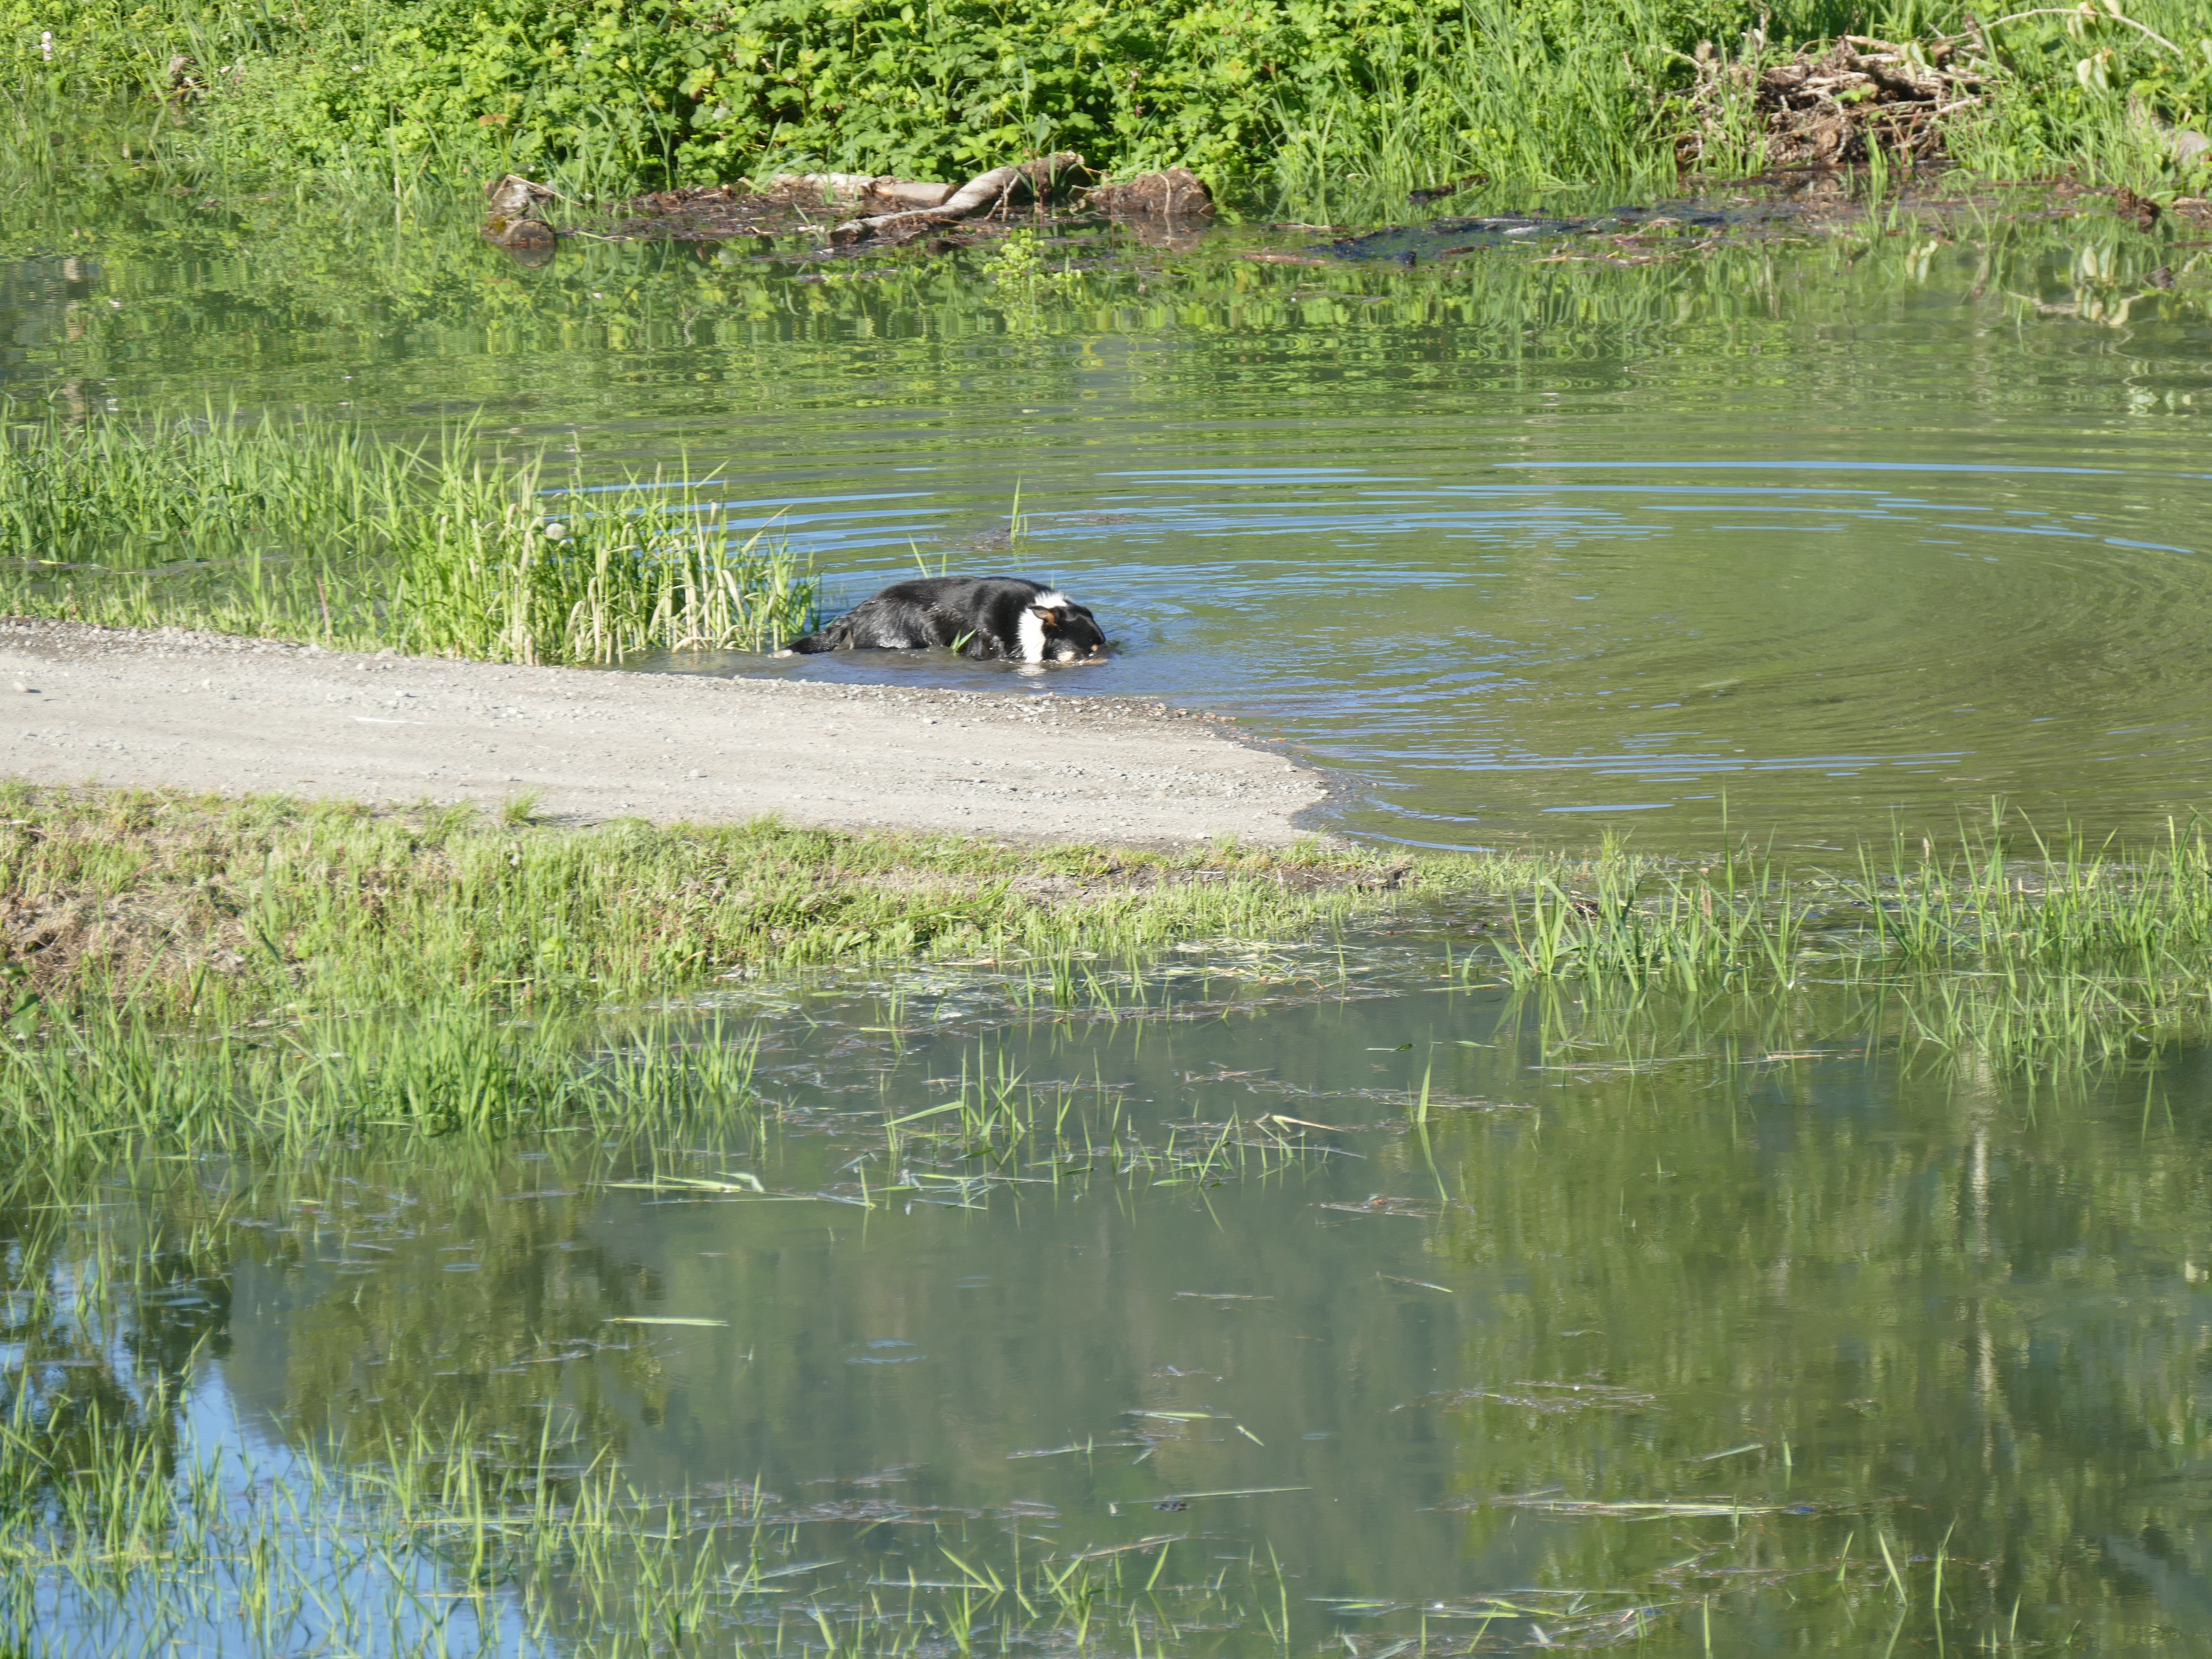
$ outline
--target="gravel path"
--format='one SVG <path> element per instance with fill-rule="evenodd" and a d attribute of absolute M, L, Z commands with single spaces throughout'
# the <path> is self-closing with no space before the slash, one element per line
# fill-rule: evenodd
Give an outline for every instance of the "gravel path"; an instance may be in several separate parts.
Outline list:
<path fill-rule="evenodd" d="M 0 619 L 0 774 L 39 783 L 155 787 L 356 799 L 368 804 L 471 801 L 489 807 L 534 793 L 540 812 L 583 823 L 629 814 L 655 821 L 734 822 L 772 813 L 793 824 L 969 832 L 1035 840 L 1161 845 L 1227 836 L 1266 845 L 1295 839 L 1293 816 L 1325 799 L 1320 775 L 1237 739 L 1221 720 L 1122 700 L 935 691 L 495 665 L 349 653 L 170 629 L 143 631 Z"/>

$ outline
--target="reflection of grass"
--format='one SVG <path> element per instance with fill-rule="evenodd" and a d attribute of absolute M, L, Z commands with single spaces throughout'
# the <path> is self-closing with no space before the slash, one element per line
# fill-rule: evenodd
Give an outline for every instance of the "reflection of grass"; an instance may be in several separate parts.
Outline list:
<path fill-rule="evenodd" d="M 1183 1632 L 1255 1624 L 1258 1596 L 1282 1599 L 1256 1561 L 1229 1572 L 1169 1534 L 1123 1545 L 995 1548 L 991 1536 L 885 1498 L 852 1504 L 787 1501 L 754 1479 L 671 1493 L 639 1491 L 608 1447 L 615 1426 L 578 1382 L 595 1359 L 634 1380 L 655 1374 L 654 1334 L 596 1319 L 601 1303 L 584 1300 L 585 1336 L 547 1339 L 559 1305 L 510 1310 L 494 1336 L 408 1319 L 376 1283 L 356 1281 L 351 1308 L 380 1325 L 380 1387 L 415 1398 L 379 1412 L 319 1389 L 290 1446 L 234 1455 L 198 1442 L 184 1413 L 200 1350 L 167 1351 L 157 1338 L 180 1288 L 223 1279 L 226 1257 L 302 1229 L 313 1257 L 324 1211 L 343 1217 L 349 1250 L 378 1250 L 346 1200 L 399 1199 L 381 1237 L 412 1239 L 415 1203 L 480 1205 L 470 1158 L 422 1148 L 406 1193 L 364 1194 L 356 1170 L 333 1176 L 312 1158 L 224 1197 L 213 1164 L 179 1179 L 174 1162 L 144 1165 L 175 1207 L 142 1214 L 143 1227 L 77 1227 L 43 1198 L 76 1190 L 50 1176 L 21 1175 L 0 1197 L 0 1218 L 15 1244 L 0 1265 L 12 1346 L 0 1375 L 0 1629 L 44 1654 L 137 1652 L 141 1640 L 228 1653 L 524 1654 L 952 1653 L 974 1635 L 1072 1654 L 1103 1633 L 1154 1650 Z M 884 1521 L 922 1529 L 924 1572 L 899 1578 L 835 1570 Z M 465 1405 L 446 1402 L 411 1344 L 419 1338 L 441 1353 L 458 1340 L 489 1370 Z M 608 1157 L 589 1146 L 560 1164 L 570 1180 Z M 528 1225 L 496 1206 L 484 1232 Z M 301 1337 L 303 1364 L 320 1353 L 311 1322 Z"/>
<path fill-rule="evenodd" d="M 645 649 L 766 648 L 812 624 L 814 581 L 788 552 L 758 532 L 742 541 L 690 505 L 692 482 L 655 479 L 603 494 L 547 493 L 540 457 L 487 460 L 468 426 L 415 447 L 382 442 L 357 428 L 321 419 L 252 422 L 223 416 L 128 423 L 101 417 L 79 422 L 0 405 L 1 604 L 15 613 L 128 626 L 172 626 L 523 663 L 606 662 Z"/>
<path fill-rule="evenodd" d="M 1101 1633 L 1155 1650 L 1183 1632 L 1273 1621 L 1260 1601 L 1263 1566 L 1164 1577 L 1176 1534 L 1130 1550 L 1056 1551 L 995 1563 L 957 1538 L 930 1578 L 853 1586 L 819 1553 L 848 1523 L 782 1520 L 757 1488 L 738 1483 L 713 1496 L 640 1494 L 604 1455 L 576 1468 L 550 1431 L 535 1446 L 481 1432 L 470 1422 L 416 1423 L 375 1444 L 303 1450 L 279 1462 L 275 1480 L 186 1445 L 166 1468 L 144 1435 L 112 1431 L 79 1441 L 66 1461 L 51 1456 L 36 1417 L 23 1413 L 0 1434 L 0 1547 L 19 1621 L 36 1610 L 41 1653 L 103 1652 L 115 1632 L 197 1634 L 210 1651 L 480 1654 L 938 1653 L 969 1651 L 975 1637 L 1078 1653 Z"/>

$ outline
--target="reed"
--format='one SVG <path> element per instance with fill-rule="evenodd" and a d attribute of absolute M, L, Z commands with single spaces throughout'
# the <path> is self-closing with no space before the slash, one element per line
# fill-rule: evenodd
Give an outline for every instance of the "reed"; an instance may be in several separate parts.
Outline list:
<path fill-rule="evenodd" d="M 1516 986 L 1584 981 L 1695 998 L 1820 985 L 1885 994 L 1898 1018 L 1899 1041 L 2011 1064 L 2057 1065 L 2123 1060 L 2212 1030 L 2212 846 L 2202 824 L 2172 825 L 2165 841 L 2147 848 L 2093 843 L 2071 832 L 2047 839 L 1998 812 L 1947 848 L 1901 837 L 1841 872 L 1788 868 L 1750 847 L 1707 867 L 1635 876 L 1598 864 L 1577 886 L 1547 882 L 1514 903 L 1496 954 L 1462 958 L 1462 976 L 1500 969 Z"/>
<path fill-rule="evenodd" d="M 550 485 L 542 453 L 491 453 L 472 422 L 409 445 L 322 417 L 245 419 L 232 410 L 131 422 L 0 404 L 0 606 L 18 614 L 122 626 L 172 626 L 515 663 L 605 663 L 650 650 L 769 649 L 813 625 L 816 587 L 810 568 L 766 531 L 733 532 L 698 494 L 709 481 L 659 474 L 613 486 Z"/>

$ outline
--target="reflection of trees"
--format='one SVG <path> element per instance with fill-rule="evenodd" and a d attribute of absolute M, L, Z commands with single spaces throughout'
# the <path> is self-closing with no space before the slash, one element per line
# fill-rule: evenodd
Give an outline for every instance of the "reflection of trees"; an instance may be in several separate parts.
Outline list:
<path fill-rule="evenodd" d="M 2189 1099 L 2196 1071 L 2029 1087 L 1966 1067 L 1909 1070 L 1854 1000 L 1813 997 L 1711 1009 L 1687 1024 L 1664 998 L 1626 1019 L 1558 1002 L 1527 1011 L 1544 1030 L 1546 1061 L 1589 1069 L 1539 1135 L 1504 1120 L 1472 1126 L 1452 1167 L 1468 1203 L 1438 1240 L 1455 1261 L 1492 1273 L 1509 1316 L 1468 1328 L 1467 1371 L 1481 1378 L 1597 1378 L 1661 1397 L 1650 1413 L 1564 1415 L 1516 1440 L 1527 1414 L 1480 1401 L 1452 1411 L 1468 1497 L 1557 1485 L 1575 1498 L 1622 1499 L 1726 1493 L 1749 1502 L 1896 1502 L 1826 1523 L 1767 1522 L 1776 1551 L 1806 1561 L 1879 1523 L 1929 1556 L 1949 1531 L 1960 1603 L 1989 1626 L 2024 1595 L 2023 1632 L 2052 1603 L 2071 1621 L 2101 1604 L 2117 1634 L 2184 1611 L 2201 1621 L 2212 1546 L 2179 1497 L 2201 1479 L 2212 1319 L 2198 1290 L 2212 1247 L 2207 1162 L 2198 1125 L 2143 1121 L 2147 1104 Z M 1623 1582 L 1638 1566 L 1633 1528 L 1585 1525 L 1562 1529 L 1561 1581 Z M 1872 1036 L 1871 1059 L 1758 1064 L 1761 1054 L 1858 1049 Z M 1513 1524 L 1510 1512 L 1477 1510 L 1470 1535 L 1492 1539 Z M 1698 1460 L 1741 1442 L 1756 1449 L 1712 1466 Z"/>
<path fill-rule="evenodd" d="M 608 1317 L 650 1309 L 653 1274 L 578 1237 L 604 1200 L 593 1189 L 605 1168 L 599 1149 L 515 1163 L 507 1149 L 457 1137 L 271 1170 L 258 1189 L 252 1241 L 240 1248 L 240 1285 L 292 1310 L 282 1326 L 240 1335 L 256 1346 L 228 1374 L 233 1396 L 285 1422 L 287 1432 L 312 1441 L 343 1440 L 349 1455 L 374 1459 L 386 1443 L 404 1443 L 415 1426 L 466 1424 L 486 1441 L 537 1449 L 556 1403 L 552 1443 L 580 1443 L 585 1462 L 601 1450 L 620 1451 L 632 1411 L 653 1412 L 666 1389 L 647 1345 L 609 1334 Z M 619 1407 L 600 1393 L 602 1364 L 608 1385 L 632 1392 Z M 603 1346 L 624 1351 L 580 1366 L 567 1362 L 599 1355 Z"/>
<path fill-rule="evenodd" d="M 1362 1138 L 1368 1158 L 1196 1194 L 1113 1187 L 1000 1194 L 988 1212 L 643 1204 L 597 1184 L 638 1154 L 580 1136 L 501 1146 L 461 1137 L 331 1148 L 275 1169 L 149 1158 L 101 1179 L 24 1181 L 0 1212 L 19 1285 L 12 1328 L 33 1352 L 127 1363 L 64 1370 L 85 1401 L 174 1437 L 150 1391 L 204 1340 L 244 1410 L 372 1468 L 417 1429 L 465 1425 L 486 1491 L 519 1500 L 541 1443 L 571 1468 L 611 1451 L 640 1491 L 708 1492 L 763 1482 L 770 1513 L 852 1516 L 805 1544 L 896 1578 L 934 1559 L 930 1509 L 999 1565 L 1017 1501 L 1058 1508 L 1039 1545 L 1066 1550 L 1155 1530 L 1159 1493 L 1297 1482 L 1308 1432 L 1352 1439 L 1386 1474 L 1205 1523 L 1279 1548 L 1303 1593 L 1456 1595 L 1510 1583 L 1722 1595 L 1714 1621 L 1768 1616 L 1847 1644 L 1849 1625 L 1768 1607 L 1682 1562 L 1785 1572 L 1871 1553 L 1876 1529 L 1906 1554 L 1948 1545 L 1957 1616 L 1986 1631 L 2024 1596 L 2023 1636 L 2054 1602 L 2124 1645 L 2162 1616 L 2198 1626 L 2204 1541 L 2192 1507 L 2209 1332 L 2194 1304 L 2212 1254 L 2192 1099 L 2201 1061 L 2170 1061 L 2146 1101 L 2141 1079 L 2022 1090 L 1975 1066 L 1919 1071 L 1897 1059 L 1889 1010 L 1820 990 L 1761 1000 L 1529 1000 L 1496 1032 L 1464 1006 L 1416 996 L 1282 1009 L 1249 1021 L 1090 1032 L 1058 1025 L 1006 1039 L 1009 1061 L 1036 1079 L 1104 1075 L 1144 1110 L 1210 1120 L 1232 1104 L 1337 1121 L 1395 1119 L 1407 1066 L 1434 1059 L 1433 1175 L 1417 1136 Z M 1570 1498 L 1731 1498 L 1817 1510 L 1678 1522 L 1550 1518 L 1486 1500 L 1553 1487 Z M 87 1338 L 56 1316 L 54 1295 L 96 1256 L 136 1295 L 137 1324 Z M 793 1133 L 770 1183 L 809 1188 L 840 1180 L 851 1148 Z M 1459 1202 L 1436 1222 L 1311 1208 L 1381 1191 L 1431 1204 L 1439 1177 Z M 1027 1461 L 1007 1454 L 1143 1431 L 1156 1449 Z M 1490 1396 L 1595 1379 L 1621 1392 L 1556 1410 Z M 915 1079 L 956 1073 L 971 1043 L 919 1040 L 898 1063 Z M 603 1322 L 657 1313 L 727 1318 L 728 1329 L 652 1336 Z M 779 1090 L 820 1069 L 820 1043 L 769 1053 Z M 1318 1092 L 1309 1097 L 1190 1080 L 1215 1068 Z M 911 1344 L 927 1360 L 878 1365 L 872 1343 Z M 1185 1299 L 1176 1291 L 1261 1294 L 1250 1304 Z M 1790 1591 L 1818 1608 L 1829 1570 Z M 1455 1290 L 1389 1288 L 1376 1269 Z M 1141 1421 L 1131 1408 L 1219 1415 Z M 1494 1048 L 1442 1042 L 1465 1028 Z"/>
<path fill-rule="evenodd" d="M 0 1422 L 14 1437 L 1 1465 L 10 1485 L 0 1502 L 21 1515 L 60 1502 L 63 1486 L 76 1472 L 137 1463 L 152 1475 L 176 1473 L 181 1402 L 196 1358 L 224 1352 L 228 1315 L 228 1249 L 222 1200 L 196 1194 L 149 1228 L 136 1207 L 114 1201 L 118 1175 L 95 1181 L 81 1170 L 61 1171 L 34 1159 L 23 1162 L 0 1193 Z"/>
<path fill-rule="evenodd" d="M 66 257 L 97 276 L 69 306 L 70 326 L 29 323 L 36 348 L 17 365 L 112 387 L 144 404 L 173 381 L 196 407 L 213 351 L 228 359 L 245 341 L 286 340 L 283 400 L 296 400 L 296 371 L 325 356 L 361 374 L 325 400 L 374 412 L 385 366 L 411 359 L 405 406 L 493 404 L 548 425 L 603 421 L 608 397 L 633 403 L 640 365 L 672 350 L 704 381 L 655 384 L 652 411 L 666 419 L 727 412 L 732 390 L 795 413 L 823 403 L 937 408 L 952 377 L 1018 367 L 1026 402 L 1094 389 L 1101 367 L 1118 367 L 1146 400 L 1314 418 L 1352 386 L 1513 391 L 1540 369 L 1547 390 L 1606 389 L 1662 363 L 1691 410 L 1770 365 L 1818 407 L 1893 384 L 1901 365 L 1886 352 L 1802 357 L 1804 330 L 1843 315 L 1872 334 L 1911 317 L 1927 289 L 1972 289 L 1967 313 L 1945 337 L 1946 394 L 2011 406 L 2022 396 L 2022 356 L 2062 368 L 2084 349 L 2139 353 L 2148 366 L 2202 308 L 2185 289 L 2117 331 L 2052 324 L 2019 335 L 2020 293 L 2081 307 L 2083 293 L 2140 289 L 2160 257 L 2148 243 L 2089 244 L 2074 226 L 1998 219 L 1958 244 L 1946 228 L 1891 237 L 1844 224 L 1807 249 L 1746 239 L 1638 248 L 1571 240 L 1546 246 L 1559 264 L 1514 250 L 1473 253 L 1410 275 L 1393 266 L 1279 267 L 1229 259 L 1218 243 L 1169 264 L 1133 240 L 1085 243 L 1079 262 L 1115 256 L 1030 318 L 1011 343 L 1008 301 L 961 262 L 904 256 L 802 268 L 758 258 L 766 246 L 568 242 L 548 268 L 525 271 L 474 237 L 471 204 L 307 198 L 275 199 L 162 189 L 122 166 L 63 177 L 0 203 L 0 260 L 11 260 L 23 319 L 54 309 L 46 270 Z"/>

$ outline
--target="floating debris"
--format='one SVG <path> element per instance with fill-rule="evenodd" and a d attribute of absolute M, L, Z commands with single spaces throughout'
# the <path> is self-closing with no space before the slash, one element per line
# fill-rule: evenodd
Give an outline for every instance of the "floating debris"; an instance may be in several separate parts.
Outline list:
<path fill-rule="evenodd" d="M 1626 1410 L 1643 1409 L 1657 1404 L 1657 1396 L 1639 1391 L 1597 1382 L 1523 1382 L 1497 1387 L 1442 1391 L 1393 1408 L 1398 1410 L 1425 1407 L 1452 1407 L 1483 1402 L 1516 1406 L 1549 1414 L 1563 1414 L 1594 1409 Z"/>
<path fill-rule="evenodd" d="M 1226 1303 L 1271 1301 L 1275 1298 L 1271 1295 L 1225 1292 L 1204 1292 L 1187 1291 L 1175 1292 L 1176 1299 L 1197 1299 Z"/>
<path fill-rule="evenodd" d="M 1419 1200 L 1377 1194 L 1361 1202 L 1321 1202 L 1316 1207 L 1361 1214 L 1396 1216 L 1414 1218 L 1433 1219 L 1440 1213 L 1436 1208 L 1425 1206 Z"/>
<path fill-rule="evenodd" d="M 1760 1515 L 1823 1513 L 1819 1505 L 1782 1505 L 1723 1499 L 1582 1500 L 1541 1493 L 1495 1497 L 1485 1501 L 1488 1506 L 1520 1508 L 1551 1514 L 1635 1518 L 1687 1517 L 1729 1517 Z"/>
<path fill-rule="evenodd" d="M 605 1317 L 601 1323 L 650 1327 L 727 1328 L 729 1322 L 722 1319 L 694 1317 L 627 1316 Z"/>

